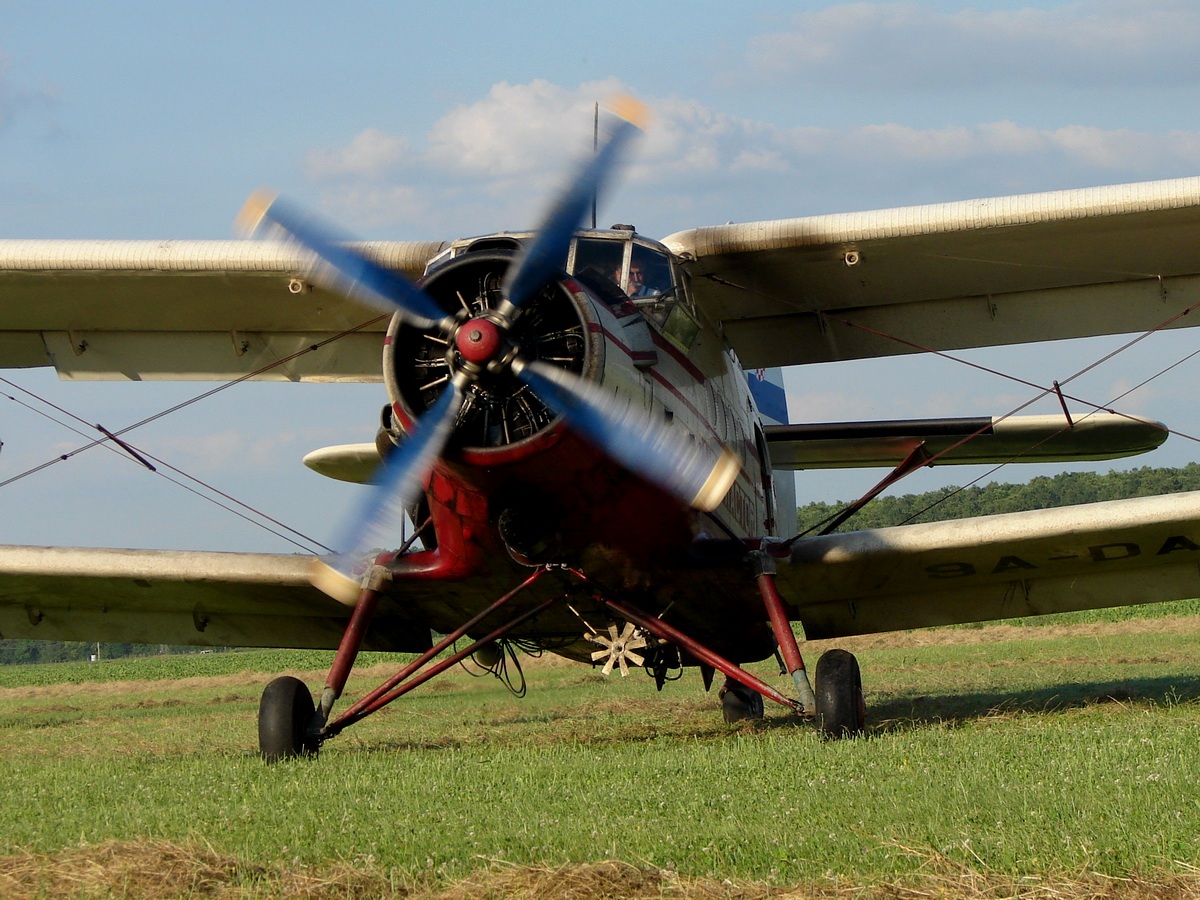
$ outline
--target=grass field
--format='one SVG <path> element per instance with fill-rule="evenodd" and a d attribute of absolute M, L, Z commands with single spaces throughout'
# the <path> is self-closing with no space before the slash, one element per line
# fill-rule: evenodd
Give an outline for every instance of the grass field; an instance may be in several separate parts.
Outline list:
<path fill-rule="evenodd" d="M 762 723 L 726 726 L 694 672 L 659 693 L 644 675 L 605 678 L 588 667 L 529 662 L 529 697 L 517 701 L 494 679 L 454 671 L 327 744 L 319 758 L 266 767 L 256 756 L 255 705 L 266 679 L 289 670 L 318 687 L 330 654 L 255 652 L 1 669 L 0 674 L 0 896 L 416 896 L 766 896 L 802 886 L 806 894 L 905 896 L 1200 896 L 1200 619 L 1193 604 L 1146 609 L 1140 618 L 1074 617 L 1042 627 L 991 626 L 842 640 L 862 661 L 871 718 L 868 738 L 828 744 L 775 708 Z M 368 690 L 396 666 L 375 655 L 360 666 L 347 694 Z M 766 664 L 759 672 L 786 692 L 788 683 Z"/>

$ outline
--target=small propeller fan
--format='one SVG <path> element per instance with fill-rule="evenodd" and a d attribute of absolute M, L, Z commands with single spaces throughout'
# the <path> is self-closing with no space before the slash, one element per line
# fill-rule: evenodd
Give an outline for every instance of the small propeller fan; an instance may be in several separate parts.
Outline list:
<path fill-rule="evenodd" d="M 388 457 L 374 490 L 354 519 L 339 554 L 322 558 L 312 581 L 319 589 L 347 602 L 354 602 L 360 590 L 356 572 L 372 549 L 393 544 L 404 512 L 418 499 L 432 467 L 447 445 L 471 385 L 485 372 L 505 368 L 574 429 L 622 465 L 697 509 L 712 510 L 721 502 L 740 469 L 729 449 L 709 447 L 573 374 L 538 361 L 523 359 L 506 337 L 525 307 L 543 288 L 563 275 L 572 239 L 599 188 L 614 174 L 623 152 L 645 119 L 645 107 L 628 97 L 610 108 L 615 113 L 598 151 L 582 165 L 564 193 L 552 207 L 535 236 L 518 253 L 504 277 L 501 302 L 495 308 L 470 318 L 448 315 L 432 297 L 400 275 L 357 252 L 329 227 L 270 194 L 255 193 L 239 216 L 239 225 L 248 233 L 278 232 L 309 249 L 316 258 L 314 276 L 342 291 L 402 317 L 405 322 L 451 341 L 463 361 L 437 400 L 410 428 L 402 445 Z"/>

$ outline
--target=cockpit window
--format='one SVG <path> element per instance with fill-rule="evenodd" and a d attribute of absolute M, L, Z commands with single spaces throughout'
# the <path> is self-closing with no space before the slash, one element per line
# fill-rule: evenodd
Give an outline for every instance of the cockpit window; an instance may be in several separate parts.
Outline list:
<path fill-rule="evenodd" d="M 600 240 L 580 238 L 576 242 L 573 275 L 586 277 L 601 277 L 623 291 L 623 271 L 626 241 Z"/>
<path fill-rule="evenodd" d="M 670 265 L 665 254 L 643 245 L 622 240 L 611 240 L 580 238 L 576 243 L 573 272 L 577 276 L 601 275 L 615 285 L 631 300 L 656 300 L 672 293 L 672 279 Z M 631 246 L 629 263 L 626 269 L 626 249 Z"/>
<path fill-rule="evenodd" d="M 658 298 L 671 292 L 672 284 L 670 268 L 666 255 L 635 243 L 632 249 L 628 282 L 626 288 L 628 295 L 635 300 Z"/>
<path fill-rule="evenodd" d="M 599 297 L 612 306 L 631 301 L 666 337 L 686 351 L 698 332 L 698 326 L 682 292 L 674 282 L 669 256 L 665 251 L 635 241 L 580 237 L 576 240 L 572 273 Z"/>

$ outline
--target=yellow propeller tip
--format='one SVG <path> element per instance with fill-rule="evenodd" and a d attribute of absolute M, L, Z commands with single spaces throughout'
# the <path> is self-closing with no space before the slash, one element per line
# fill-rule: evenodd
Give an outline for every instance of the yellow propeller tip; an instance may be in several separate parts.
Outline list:
<path fill-rule="evenodd" d="M 258 189 L 251 194 L 236 218 L 236 226 L 241 233 L 252 234 L 256 231 L 270 207 L 277 197 L 277 193 L 264 189 Z"/>
<path fill-rule="evenodd" d="M 741 466 L 736 456 L 728 448 L 723 448 L 705 483 L 690 503 L 692 507 L 701 511 L 709 512 L 717 508 L 721 503 L 741 471 Z"/>
<path fill-rule="evenodd" d="M 643 130 L 648 126 L 651 117 L 648 106 L 630 95 L 623 94 L 615 97 L 606 104 L 606 108 L 616 115 L 628 121 L 635 126 Z"/>
<path fill-rule="evenodd" d="M 309 574 L 309 580 L 312 585 L 334 599 L 348 606 L 354 606 L 357 602 L 361 593 L 362 589 L 358 582 L 335 569 L 320 559 L 313 559 L 310 565 Z"/>

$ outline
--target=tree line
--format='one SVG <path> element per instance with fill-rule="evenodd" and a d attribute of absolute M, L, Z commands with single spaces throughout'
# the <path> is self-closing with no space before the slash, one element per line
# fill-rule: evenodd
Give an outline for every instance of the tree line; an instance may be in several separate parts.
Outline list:
<path fill-rule="evenodd" d="M 0 665 L 70 662 L 82 662 L 97 657 L 101 660 L 108 659 L 175 654 L 199 653 L 201 648 L 193 646 L 175 646 L 160 644 L 146 644 L 111 642 L 73 642 L 6 639 L 0 641 Z"/>
<path fill-rule="evenodd" d="M 1111 471 L 1106 474 L 1078 472 L 1036 477 L 1023 484 L 991 483 L 981 486 L 949 487 L 925 493 L 878 497 L 836 530 L 842 532 L 898 525 L 1058 507 L 1094 502 L 1200 490 L 1200 463 L 1191 463 L 1181 468 L 1160 468 L 1144 467 L 1126 471 Z M 851 501 L 830 503 L 816 501 L 798 508 L 798 529 L 802 533 L 836 515 Z"/>

